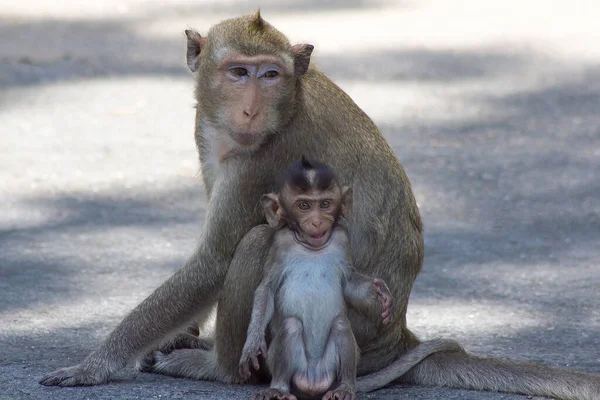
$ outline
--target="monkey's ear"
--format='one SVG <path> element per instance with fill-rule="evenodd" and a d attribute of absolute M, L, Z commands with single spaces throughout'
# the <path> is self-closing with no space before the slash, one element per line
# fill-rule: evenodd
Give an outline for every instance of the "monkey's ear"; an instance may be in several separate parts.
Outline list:
<path fill-rule="evenodd" d="M 187 64 L 190 70 L 194 72 L 198 70 L 200 63 L 200 57 L 201 53 L 207 42 L 207 39 L 202 37 L 197 31 L 193 30 L 184 30 L 187 37 Z"/>
<path fill-rule="evenodd" d="M 344 218 L 349 218 L 352 212 L 353 199 L 352 192 L 352 188 L 347 186 L 343 186 L 342 188 L 341 209 L 341 213 Z"/>
<path fill-rule="evenodd" d="M 275 193 L 270 193 L 262 196 L 261 200 L 261 204 L 264 210 L 267 221 L 270 226 L 274 229 L 280 229 L 284 225 L 285 221 L 281 217 L 281 213 L 282 211 L 279 204 L 279 198 Z"/>
<path fill-rule="evenodd" d="M 313 50 L 314 46 L 310 44 L 297 44 L 292 47 L 292 51 L 294 56 L 294 74 L 296 78 L 299 78 L 305 74 L 308 69 L 310 62 L 310 57 Z"/>

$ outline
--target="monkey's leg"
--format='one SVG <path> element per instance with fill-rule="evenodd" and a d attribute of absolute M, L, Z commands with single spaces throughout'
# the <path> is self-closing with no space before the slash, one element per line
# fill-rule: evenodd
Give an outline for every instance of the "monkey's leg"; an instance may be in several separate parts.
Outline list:
<path fill-rule="evenodd" d="M 303 339 L 303 326 L 301 320 L 291 317 L 284 320 L 281 328 L 277 333 L 271 343 L 268 354 L 267 360 L 272 377 L 270 388 L 259 391 L 255 398 L 258 399 L 283 399 L 294 400 L 297 398 L 290 393 L 290 383 L 293 377 L 295 380 L 299 371 L 306 371 L 307 365 L 306 354 Z"/>
<path fill-rule="evenodd" d="M 195 253 L 185 265 L 134 309 L 124 319 L 111 333 L 107 339 L 80 364 L 51 372 L 40 380 L 40 384 L 64 386 L 93 385 L 108 381 L 111 375 L 126 365 L 128 361 L 162 339 L 170 333 L 184 330 L 193 321 L 203 321 L 208 317 L 225 281 L 233 251 L 254 224 L 255 220 L 248 213 L 245 208 L 236 203 L 237 198 L 228 196 L 228 187 L 222 186 L 223 193 L 216 193 L 209 201 L 207 218 L 200 245 Z M 243 299 L 245 306 L 241 316 L 249 316 L 252 296 L 245 293 L 241 299 L 234 298 L 237 307 Z M 222 208 L 223 198 L 230 198 L 234 204 L 226 212 Z M 259 278 L 247 279 L 252 288 L 249 293 L 258 285 Z M 236 320 L 230 324 L 239 328 L 240 321 Z"/>
<path fill-rule="evenodd" d="M 356 374 L 358 359 L 358 347 L 352 331 L 350 323 L 346 316 L 340 315 L 333 321 L 329 340 L 321 363 L 325 369 L 333 365 L 337 370 L 337 377 L 340 384 L 334 389 L 329 391 L 324 395 L 323 400 L 355 400 Z M 330 389 L 331 381 L 325 375 L 323 380 L 330 383 L 324 390 Z"/>
<path fill-rule="evenodd" d="M 168 375 L 201 380 L 215 380 L 227 383 L 243 383 L 238 373 L 238 366 L 246 336 L 246 332 L 251 315 L 254 292 L 262 280 L 262 272 L 270 246 L 273 230 L 266 225 L 261 225 L 254 228 L 247 233 L 237 247 L 223 286 L 222 294 L 217 307 L 217 321 L 214 347 L 209 351 L 195 349 L 175 350 L 168 354 L 156 352 L 152 355 L 156 363 L 150 366 L 150 371 Z"/>
<path fill-rule="evenodd" d="M 401 381 L 421 385 L 450 387 L 505 392 L 572 400 L 595 400 L 600 399 L 600 375 L 589 374 L 573 371 L 553 368 L 527 363 L 520 363 L 496 359 L 489 359 L 474 357 L 462 352 L 444 352 L 430 355 L 401 377 Z"/>
<path fill-rule="evenodd" d="M 259 225 L 250 230 L 237 247 L 228 271 L 219 300 L 216 319 L 215 344 L 217 358 L 223 373 L 238 378 L 238 365 L 246 339 L 246 335 L 252 311 L 254 292 L 262 280 L 264 268 L 272 241 L 274 230 L 267 225 Z"/>

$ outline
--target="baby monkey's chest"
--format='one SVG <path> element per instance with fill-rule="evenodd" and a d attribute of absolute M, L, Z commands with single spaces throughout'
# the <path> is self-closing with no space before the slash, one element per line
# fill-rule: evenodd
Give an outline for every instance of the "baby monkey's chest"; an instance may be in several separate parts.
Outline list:
<path fill-rule="evenodd" d="M 278 296 L 281 300 L 282 310 L 286 315 L 295 315 L 298 311 L 312 314 L 325 312 L 324 307 L 330 309 L 334 308 L 339 310 L 344 307 L 343 290 L 343 280 L 345 271 L 342 258 L 325 257 L 296 257 L 292 260 L 288 260 L 284 268 L 284 274 Z"/>

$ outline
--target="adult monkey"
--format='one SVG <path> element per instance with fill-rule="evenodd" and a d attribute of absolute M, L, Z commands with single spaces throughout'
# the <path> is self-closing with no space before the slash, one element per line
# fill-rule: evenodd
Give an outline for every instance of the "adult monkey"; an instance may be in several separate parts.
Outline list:
<path fill-rule="evenodd" d="M 358 375 L 384 370 L 396 357 L 417 346 L 419 340 L 407 329 L 405 315 L 409 294 L 423 262 L 422 224 L 409 182 L 400 163 L 371 119 L 338 87 L 316 68 L 309 66 L 312 45 L 290 45 L 286 37 L 256 14 L 224 21 L 212 27 L 206 38 L 194 31 L 188 31 L 188 67 L 197 73 L 197 106 L 195 135 L 205 185 L 209 200 L 204 232 L 197 250 L 184 266 L 130 313 L 99 348 L 94 351 L 79 365 L 54 371 L 41 380 L 41 384 L 67 386 L 101 384 L 131 359 L 192 321 L 202 320 L 215 302 L 219 299 L 215 343 L 211 350 L 193 349 L 175 350 L 160 361 L 181 376 L 238 383 L 237 368 L 251 311 L 253 293 L 262 278 L 262 267 L 272 239 L 272 230 L 265 226 L 260 201 L 262 194 L 274 190 L 275 173 L 306 153 L 309 158 L 326 162 L 338 173 L 342 184 L 354 187 L 354 212 L 348 223 L 351 253 L 355 267 L 363 273 L 381 278 L 387 282 L 397 303 L 396 316 L 390 324 L 382 327 L 352 312 L 349 316 L 361 354 Z M 600 397 L 600 376 L 532 365 L 472 357 L 458 351 L 436 353 L 425 359 L 401 378 L 405 382 L 550 396 L 565 399 L 596 399 Z"/>

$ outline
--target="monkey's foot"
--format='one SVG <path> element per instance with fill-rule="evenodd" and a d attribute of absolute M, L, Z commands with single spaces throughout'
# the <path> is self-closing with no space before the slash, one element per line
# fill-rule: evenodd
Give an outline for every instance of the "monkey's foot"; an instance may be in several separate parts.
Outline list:
<path fill-rule="evenodd" d="M 152 351 L 136 361 L 135 369 L 139 370 L 141 372 L 153 372 L 153 368 L 156 363 L 156 360 L 155 355 L 156 351 Z"/>
<path fill-rule="evenodd" d="M 170 353 L 174 350 L 179 349 L 193 349 L 210 350 L 213 344 L 189 333 L 181 332 L 183 333 L 179 333 L 172 338 L 159 345 L 158 351 L 166 354 Z"/>
<path fill-rule="evenodd" d="M 282 391 L 278 389 L 273 388 L 270 388 L 259 391 L 254 397 L 254 400 L 297 400 L 296 396 L 295 396 L 288 392 Z"/>
<path fill-rule="evenodd" d="M 322 400 L 356 400 L 356 397 L 354 393 L 350 391 L 343 389 L 338 388 L 327 392 L 323 397 Z"/>
<path fill-rule="evenodd" d="M 56 370 L 51 372 L 42 378 L 39 383 L 46 386 L 87 386 L 96 385 L 108 382 L 109 374 L 101 371 L 90 371 L 85 369 L 80 365 L 75 365 L 77 366 L 68 367 Z"/>
<path fill-rule="evenodd" d="M 189 349 L 212 350 L 212 343 L 187 333 L 182 332 L 161 344 L 158 349 L 153 349 L 139 359 L 136 364 L 136 369 L 142 372 L 152 372 L 156 361 L 155 353 L 159 353 L 163 355 L 172 353 L 174 350 L 183 349 Z"/>

